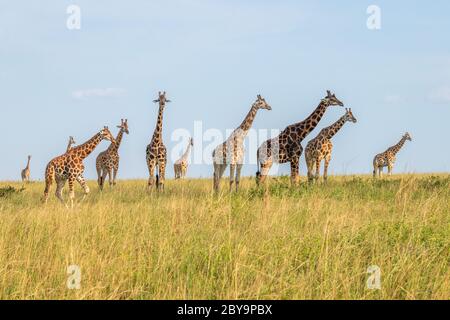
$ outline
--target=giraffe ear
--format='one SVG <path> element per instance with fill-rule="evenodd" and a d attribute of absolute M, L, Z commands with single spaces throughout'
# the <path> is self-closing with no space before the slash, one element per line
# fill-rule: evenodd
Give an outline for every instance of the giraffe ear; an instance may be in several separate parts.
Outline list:
<path fill-rule="evenodd" d="M 258 99 L 261 99 L 261 95 L 259 93 L 257 96 Z"/>
<path fill-rule="evenodd" d="M 159 102 L 159 99 L 156 99 L 152 101 L 155 103 Z"/>
<path fill-rule="evenodd" d="M 328 89 L 327 92 L 327 97 L 331 97 L 331 93 Z"/>

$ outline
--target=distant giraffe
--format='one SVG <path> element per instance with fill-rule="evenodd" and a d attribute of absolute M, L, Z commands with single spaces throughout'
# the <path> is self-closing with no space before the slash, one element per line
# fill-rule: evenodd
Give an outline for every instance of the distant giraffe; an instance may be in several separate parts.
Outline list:
<path fill-rule="evenodd" d="M 258 148 L 257 155 L 257 160 L 258 166 L 261 166 L 261 170 L 256 173 L 257 183 L 264 183 L 270 169 L 274 162 L 281 163 L 290 163 L 291 171 L 291 185 L 297 185 L 299 178 L 299 160 L 304 148 L 300 144 L 306 136 L 315 128 L 323 116 L 327 108 L 334 105 L 343 106 L 342 102 L 336 98 L 335 94 L 331 94 L 328 90 L 327 95 L 321 100 L 318 106 L 309 117 L 301 122 L 286 127 L 277 137 L 267 140 Z"/>
<path fill-rule="evenodd" d="M 194 139 L 190 138 L 189 143 L 186 150 L 180 159 L 177 160 L 174 164 L 175 179 L 185 178 L 186 174 L 188 165 L 188 161 L 190 153 L 191 148 L 193 145 L 193 140 Z"/>
<path fill-rule="evenodd" d="M 69 139 L 66 151 L 66 153 L 70 151 L 72 149 L 72 145 L 75 145 L 76 143 L 73 137 L 71 136 L 69 136 Z"/>
<path fill-rule="evenodd" d="M 84 198 L 89 192 L 89 188 L 86 184 L 83 174 L 84 170 L 83 160 L 93 151 L 100 142 L 104 139 L 114 142 L 114 138 L 107 127 L 105 127 L 83 144 L 73 148 L 68 152 L 51 160 L 46 167 L 45 176 L 45 189 L 43 199 L 45 203 L 47 202 L 50 188 L 54 180 L 56 180 L 57 188 L 55 195 L 63 204 L 62 190 L 67 180 L 69 184 L 69 194 L 71 206 L 73 208 L 73 201 L 75 196 L 74 191 L 74 184 L 76 180 L 84 190 Z"/>
<path fill-rule="evenodd" d="M 353 115 L 351 109 L 346 109 L 346 113 L 337 121 L 333 124 L 321 130 L 319 134 L 307 144 L 305 151 L 305 155 L 308 172 L 308 179 L 310 182 L 319 178 L 320 170 L 320 164 L 322 160 L 325 160 L 323 177 L 326 182 L 327 178 L 327 174 L 333 146 L 331 139 L 343 126 L 347 121 L 356 123 L 357 119 Z M 314 168 L 315 170 L 315 176 L 314 173 Z"/>
<path fill-rule="evenodd" d="M 98 178 L 98 184 L 101 190 L 103 190 L 103 187 L 107 174 L 109 178 L 109 185 L 113 187 L 116 183 L 116 178 L 119 166 L 119 155 L 118 151 L 123 137 L 123 133 L 129 134 L 127 119 L 121 119 L 121 124 L 117 127 L 120 129 L 116 138 L 115 142 L 111 142 L 110 146 L 104 151 L 99 154 L 96 159 L 96 167 Z"/>
<path fill-rule="evenodd" d="M 156 167 L 158 167 L 156 175 L 156 185 L 158 190 L 163 190 L 165 181 L 165 171 L 167 160 L 167 151 L 164 145 L 162 136 L 163 118 L 163 113 L 166 103 L 171 101 L 166 98 L 166 92 L 158 92 L 158 98 L 152 102 L 159 103 L 159 108 L 157 121 L 155 129 L 150 143 L 146 149 L 146 157 L 147 165 L 149 172 L 148 187 L 152 188 L 155 182 L 154 179 L 154 171 Z"/>
<path fill-rule="evenodd" d="M 243 142 L 255 118 L 257 111 L 261 109 L 271 110 L 271 106 L 258 94 L 255 102 L 253 103 L 249 112 L 238 128 L 234 130 L 226 141 L 214 149 L 213 154 L 212 153 L 214 168 L 214 190 L 219 192 L 220 180 L 228 164 L 230 164 L 230 192 L 234 181 L 235 183 L 236 192 L 239 187 L 241 169 L 243 165 L 244 151 Z"/>
<path fill-rule="evenodd" d="M 30 165 L 31 155 L 28 155 L 27 165 L 26 166 L 21 172 L 22 183 L 23 182 L 30 182 Z"/>
<path fill-rule="evenodd" d="M 378 173 L 379 177 L 381 177 L 383 172 L 383 167 L 388 167 L 388 175 L 391 175 L 394 164 L 396 160 L 396 155 L 403 146 L 407 140 L 412 141 L 410 134 L 407 131 L 402 137 L 400 141 L 395 145 L 389 148 L 382 153 L 376 155 L 373 160 L 373 176 L 376 177 Z"/>

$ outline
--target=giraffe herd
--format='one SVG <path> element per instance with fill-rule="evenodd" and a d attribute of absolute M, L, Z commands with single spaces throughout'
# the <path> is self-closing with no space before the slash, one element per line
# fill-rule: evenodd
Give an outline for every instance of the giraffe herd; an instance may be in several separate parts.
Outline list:
<path fill-rule="evenodd" d="M 65 153 L 52 159 L 47 165 L 45 171 L 45 187 L 43 201 L 47 202 L 51 185 L 56 182 L 56 197 L 65 205 L 62 193 L 64 186 L 68 181 L 70 206 L 73 207 L 75 195 L 74 190 L 75 181 L 79 183 L 84 192 L 83 199 L 90 191 L 83 176 L 84 170 L 83 160 L 90 155 L 102 140 L 108 140 L 110 144 L 106 150 L 99 153 L 96 159 L 96 164 L 98 187 L 102 190 L 107 176 L 111 188 L 116 185 L 116 179 L 119 167 L 119 149 L 124 133 L 128 135 L 129 131 L 127 119 L 121 119 L 121 124 L 117 126 L 119 130 L 115 139 L 106 125 L 99 131 L 83 144 L 77 146 L 74 139 L 71 135 Z M 331 106 L 343 107 L 344 103 L 339 100 L 334 93 L 327 91 L 313 112 L 303 121 L 287 126 L 279 135 L 263 142 L 257 150 L 257 160 L 258 170 L 256 174 L 257 185 L 265 183 L 270 169 L 274 163 L 290 163 L 290 179 L 293 186 L 297 185 L 299 181 L 299 168 L 300 158 L 303 152 L 302 142 L 317 126 L 327 110 Z M 253 124 L 258 110 L 262 109 L 270 111 L 271 107 L 261 95 L 257 97 L 243 121 L 230 135 L 224 142 L 215 148 L 212 154 L 213 166 L 213 188 L 215 192 L 219 191 L 221 178 L 229 164 L 230 176 L 229 185 L 230 191 L 239 189 L 240 176 L 244 160 L 244 140 Z M 322 129 L 317 136 L 308 142 L 305 151 L 308 181 L 313 182 L 319 179 L 321 161 L 324 161 L 323 180 L 327 181 L 327 173 L 331 157 L 333 145 L 331 139 L 343 126 L 347 122 L 357 123 L 351 109 L 346 108 L 344 115 L 331 125 Z M 167 150 L 162 139 L 163 114 L 166 103 L 170 102 L 165 91 L 158 93 L 158 98 L 152 102 L 158 103 L 158 113 L 156 125 L 152 138 L 146 149 L 146 161 L 149 173 L 147 185 L 148 189 L 164 190 L 165 176 L 167 161 Z M 388 174 L 391 175 L 397 154 L 406 142 L 412 140 L 409 133 L 405 133 L 399 142 L 382 153 L 376 155 L 373 160 L 373 177 L 382 176 L 383 167 L 388 167 Z M 186 176 L 189 155 L 194 143 L 191 137 L 183 156 L 174 163 L 175 179 L 180 179 Z M 22 182 L 30 182 L 30 154 L 26 166 L 21 172 Z"/>

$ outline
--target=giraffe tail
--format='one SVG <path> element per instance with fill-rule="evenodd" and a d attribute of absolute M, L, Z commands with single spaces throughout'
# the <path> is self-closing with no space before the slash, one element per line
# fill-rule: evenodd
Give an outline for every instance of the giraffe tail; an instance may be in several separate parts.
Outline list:
<path fill-rule="evenodd" d="M 159 186 L 159 174 L 156 174 L 156 185 Z"/>

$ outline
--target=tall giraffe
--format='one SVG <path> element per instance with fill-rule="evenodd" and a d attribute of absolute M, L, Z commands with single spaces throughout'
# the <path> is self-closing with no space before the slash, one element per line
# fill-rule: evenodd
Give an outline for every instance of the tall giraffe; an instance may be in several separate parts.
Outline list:
<path fill-rule="evenodd" d="M 98 178 L 98 184 L 101 190 L 103 190 L 103 187 L 106 176 L 108 175 L 109 179 L 109 185 L 113 187 L 116 183 L 116 178 L 119 166 L 119 155 L 118 151 L 123 137 L 123 133 L 129 134 L 127 119 L 121 119 L 121 123 L 118 127 L 119 131 L 116 138 L 115 137 L 115 142 L 111 142 L 110 146 L 104 151 L 99 154 L 96 159 L 96 167 Z"/>
<path fill-rule="evenodd" d="M 240 126 L 234 130 L 226 141 L 214 149 L 213 154 L 212 153 L 214 168 L 214 190 L 219 192 L 220 180 L 228 164 L 230 164 L 230 192 L 234 181 L 236 190 L 238 192 L 241 170 L 243 165 L 244 151 L 244 145 L 243 147 L 244 140 L 254 120 L 258 110 L 261 109 L 271 110 L 271 106 L 258 93 L 256 101 L 252 105 L 250 110 Z"/>
<path fill-rule="evenodd" d="M 191 149 L 193 145 L 193 141 L 192 137 L 191 137 L 188 145 L 185 152 L 184 153 L 181 158 L 177 160 L 174 164 L 175 179 L 185 178 L 186 174 L 188 165 L 188 161 Z"/>
<path fill-rule="evenodd" d="M 331 139 L 343 126 L 348 121 L 356 124 L 357 120 L 352 113 L 351 109 L 346 109 L 346 113 L 341 118 L 331 125 L 321 130 L 319 134 L 307 144 L 305 151 L 305 155 L 308 173 L 308 179 L 310 182 L 319 178 L 320 168 L 320 164 L 322 160 L 325 160 L 323 177 L 326 182 L 327 178 L 327 173 L 333 146 Z M 315 176 L 314 173 L 314 167 L 315 169 Z"/>
<path fill-rule="evenodd" d="M 69 136 L 69 139 L 68 144 L 66 149 L 66 153 L 70 151 L 72 149 L 72 145 L 75 145 L 76 143 L 73 137 L 71 136 Z"/>
<path fill-rule="evenodd" d="M 387 166 L 388 168 L 388 175 L 391 175 L 394 164 L 396 160 L 396 155 L 400 150 L 403 146 L 407 140 L 412 141 L 410 134 L 406 132 L 398 143 L 392 146 L 385 151 L 381 153 L 376 155 L 373 160 L 373 176 L 376 177 L 378 173 L 379 177 L 381 177 L 383 172 L 383 168 Z"/>
<path fill-rule="evenodd" d="M 67 180 L 69 184 L 69 195 L 71 206 L 73 208 L 73 201 L 75 196 L 74 191 L 74 184 L 76 180 L 84 190 L 84 198 L 89 192 L 89 188 L 86 184 L 83 174 L 84 170 L 83 160 L 93 151 L 100 142 L 104 139 L 114 142 L 114 138 L 106 125 L 102 130 L 96 134 L 90 139 L 83 144 L 73 148 L 68 152 L 51 160 L 47 165 L 45 173 L 45 181 L 44 202 L 47 203 L 50 188 L 54 180 L 56 181 L 57 187 L 55 195 L 63 204 L 62 190 Z"/>
<path fill-rule="evenodd" d="M 146 157 L 147 165 L 149 172 L 148 187 L 152 188 L 154 184 L 154 171 L 157 166 L 158 170 L 156 176 L 156 185 L 158 190 L 164 190 L 165 174 L 165 169 L 167 161 L 167 152 L 166 148 L 163 143 L 162 135 L 163 119 L 163 113 L 166 103 L 171 102 L 170 100 L 166 98 L 166 91 L 162 92 L 158 92 L 158 98 L 152 102 L 159 103 L 159 108 L 157 121 L 155 129 L 150 143 L 146 149 Z"/>
<path fill-rule="evenodd" d="M 342 102 L 336 98 L 336 96 L 327 90 L 327 95 L 322 99 L 311 115 L 301 122 L 293 124 L 287 127 L 276 137 L 265 141 L 257 150 L 257 163 L 262 169 L 256 173 L 257 183 L 264 182 L 273 163 L 273 162 L 282 163 L 290 162 L 291 176 L 291 185 L 297 185 L 299 178 L 299 160 L 303 150 L 301 143 L 304 138 L 315 128 L 323 116 L 327 108 L 334 105 L 343 106 Z"/>
<path fill-rule="evenodd" d="M 26 166 L 21 172 L 22 183 L 23 182 L 29 182 L 30 180 L 30 165 L 31 155 L 28 155 L 27 165 Z"/>

